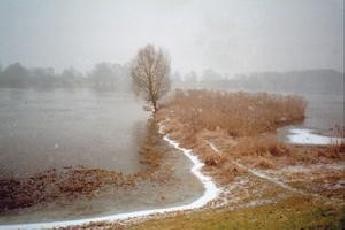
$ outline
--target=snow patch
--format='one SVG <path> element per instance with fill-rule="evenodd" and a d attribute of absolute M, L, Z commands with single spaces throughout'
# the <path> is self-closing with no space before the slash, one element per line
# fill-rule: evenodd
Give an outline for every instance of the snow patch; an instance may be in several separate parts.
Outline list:
<path fill-rule="evenodd" d="M 313 133 L 313 129 L 301 128 L 292 128 L 290 129 L 289 130 L 289 134 L 287 135 L 288 141 L 289 143 L 302 144 L 330 144 L 343 141 L 345 140 L 341 138 L 336 138 L 318 134 Z"/>
<path fill-rule="evenodd" d="M 249 168 L 242 164 L 237 161 L 232 161 L 232 163 L 243 169 L 248 172 L 258 177 L 269 181 L 281 187 L 294 192 L 302 193 L 302 192 L 296 189 L 291 187 L 277 179 L 270 176 L 265 173 L 258 170 L 252 169 Z M 220 153 L 220 151 L 212 142 L 208 142 L 210 147 L 211 148 L 218 153 Z"/>
<path fill-rule="evenodd" d="M 213 142 L 207 141 L 208 144 L 211 149 L 217 153 L 220 154 L 220 150 L 212 143 Z"/>
<path fill-rule="evenodd" d="M 262 172 L 258 170 L 250 169 L 242 164 L 236 161 L 233 161 L 234 164 L 241 168 L 258 177 L 264 179 L 273 183 L 281 187 L 291 191 L 301 193 L 300 191 L 296 190 L 296 189 L 289 186 L 277 179 L 270 176 L 265 173 Z"/>
<path fill-rule="evenodd" d="M 345 171 L 345 164 L 341 162 L 339 163 L 327 164 L 323 164 L 303 165 L 290 165 L 283 168 L 279 170 L 278 171 L 282 173 L 302 173 L 300 172 L 307 173 L 317 171 Z"/>

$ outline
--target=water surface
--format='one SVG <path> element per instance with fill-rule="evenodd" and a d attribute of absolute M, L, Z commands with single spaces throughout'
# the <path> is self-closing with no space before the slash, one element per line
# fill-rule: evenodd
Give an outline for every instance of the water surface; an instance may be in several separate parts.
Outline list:
<path fill-rule="evenodd" d="M 146 168 L 145 164 L 141 163 L 142 157 L 140 153 L 142 141 L 150 135 L 147 128 L 149 113 L 142 110 L 142 103 L 129 94 L 120 94 L 109 92 L 98 92 L 91 89 L 60 89 L 52 91 L 38 91 L 26 89 L 0 89 L 0 174 L 1 178 L 15 177 L 13 178 L 29 177 L 33 174 L 48 169 L 82 165 L 88 168 L 113 170 L 127 174 L 137 172 Z M 132 211 L 159 208 L 172 207 L 192 202 L 202 195 L 204 189 L 201 183 L 190 171 L 192 164 L 182 152 L 173 148 L 160 138 L 155 145 L 162 149 L 162 159 L 171 172 L 171 178 L 164 183 L 149 180 L 140 182 L 134 187 L 125 188 L 110 186 L 105 186 L 98 190 L 93 197 L 81 197 L 57 198 L 54 202 L 43 203 L 27 208 L 0 212 L 0 224 L 14 224 L 48 222 L 59 220 L 75 219 L 115 214 Z"/>
<path fill-rule="evenodd" d="M 143 135 L 148 114 L 143 111 L 138 101 L 137 102 L 131 94 L 99 93 L 89 89 L 68 90 L 62 89 L 51 91 L 37 91 L 25 89 L 0 89 L 0 170 L 1 176 L 10 174 L 16 177 L 28 175 L 40 170 L 40 171 L 51 168 L 60 168 L 68 166 L 82 165 L 91 168 L 100 168 L 125 172 L 139 171 L 140 167 L 138 156 L 138 138 Z"/>
<path fill-rule="evenodd" d="M 339 128 L 344 127 L 344 100 L 343 95 L 307 94 L 302 95 L 306 99 L 307 105 L 305 115 L 306 116 L 303 122 L 299 124 L 295 125 L 291 125 L 278 129 L 278 133 L 281 140 L 289 142 L 293 142 L 311 144 L 325 144 L 332 143 L 339 139 L 339 132 L 337 131 L 337 127 Z"/>

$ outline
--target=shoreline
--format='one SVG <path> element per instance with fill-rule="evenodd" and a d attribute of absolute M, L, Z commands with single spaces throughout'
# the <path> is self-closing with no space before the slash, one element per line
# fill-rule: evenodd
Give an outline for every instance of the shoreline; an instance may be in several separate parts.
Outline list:
<path fill-rule="evenodd" d="M 199 100 L 198 91 L 190 94 L 182 95 L 174 101 L 162 108 L 155 118 L 157 138 L 168 142 L 174 149 L 182 151 L 192 164 L 182 156 L 181 160 L 186 162 L 185 169 L 191 172 L 202 184 L 198 193 L 190 200 L 179 203 L 170 202 L 171 206 L 151 208 L 139 211 L 124 211 L 117 214 L 47 223 L 6 225 L 15 228 L 49 228 L 58 227 L 73 228 L 114 227 L 136 229 L 155 229 L 157 225 L 162 230 L 165 222 L 168 230 L 171 225 L 184 227 L 189 226 L 232 226 L 237 219 L 239 214 L 253 213 L 255 218 L 259 215 L 258 223 L 271 226 L 267 221 L 266 216 L 273 212 L 279 214 L 272 217 L 272 222 L 287 226 L 313 226 L 314 222 L 322 217 L 332 224 L 336 223 L 344 206 L 342 202 L 344 187 L 342 170 L 344 166 L 343 146 L 323 145 L 302 145 L 278 141 L 277 129 L 289 125 L 288 120 L 293 123 L 300 111 L 295 113 L 289 106 L 284 106 L 287 102 L 282 97 L 280 103 L 276 102 L 276 107 L 281 108 L 276 114 L 272 114 L 271 101 L 276 99 L 269 97 L 252 96 L 248 98 L 244 95 L 228 95 L 229 102 L 236 103 L 225 111 L 218 97 L 209 97 L 202 94 L 204 100 Z M 260 105 L 256 109 L 264 115 L 257 123 L 247 123 L 256 117 L 250 117 L 259 98 Z M 295 132 L 303 137 L 308 136 L 307 141 L 318 139 L 308 134 L 323 134 L 311 132 L 306 129 L 299 129 L 295 127 Z M 242 107 L 240 117 L 232 116 L 231 109 L 237 106 Z M 290 214 L 304 209 L 306 214 L 294 216 Z M 247 225 L 247 214 L 240 223 Z M 230 100 L 234 97 L 242 99 L 242 103 L 237 104 L 238 100 Z M 0 225 L 0 229 L 7 227 Z M 210 218 L 215 220 L 209 223 Z M 309 217 L 310 212 L 315 213 Z M 215 109 L 209 105 L 215 105 Z"/>
<path fill-rule="evenodd" d="M 183 153 L 193 164 L 191 171 L 199 180 L 203 184 L 204 190 L 203 194 L 193 202 L 186 204 L 174 207 L 166 208 L 151 209 L 121 213 L 113 215 L 104 216 L 87 218 L 71 220 L 57 221 L 46 223 L 17 224 L 5 225 L 0 225 L 0 229 L 33 229 L 52 228 L 67 227 L 84 225 L 93 223 L 94 222 L 109 222 L 116 221 L 125 220 L 133 218 L 143 218 L 158 214 L 199 209 L 203 207 L 208 203 L 218 197 L 221 191 L 217 186 L 214 180 L 209 176 L 205 175 L 202 171 L 204 164 L 199 158 L 196 154 L 193 154 L 193 150 L 180 147 L 180 143 L 169 138 L 169 134 L 164 134 L 163 130 L 164 126 L 159 123 L 159 128 L 158 133 L 163 135 L 163 140 L 165 141 L 174 148 L 183 152 Z"/>
<path fill-rule="evenodd" d="M 321 134 L 315 133 L 316 130 L 311 128 L 297 127 L 292 127 L 287 130 L 288 132 L 286 135 L 287 140 L 288 138 L 288 143 L 295 144 L 300 144 L 321 145 L 329 145 L 343 142 L 345 139 L 339 137 L 335 137 L 330 135 L 325 134 Z"/>

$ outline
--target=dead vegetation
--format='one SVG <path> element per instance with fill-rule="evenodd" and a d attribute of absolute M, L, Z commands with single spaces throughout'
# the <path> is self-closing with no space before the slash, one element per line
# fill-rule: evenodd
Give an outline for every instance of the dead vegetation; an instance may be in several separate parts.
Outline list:
<path fill-rule="evenodd" d="M 273 132 L 279 125 L 286 124 L 303 120 L 304 116 L 304 112 L 306 104 L 303 98 L 295 96 L 288 96 L 272 95 L 264 93 L 257 94 L 241 93 L 230 93 L 206 90 L 190 90 L 184 91 L 180 90 L 176 90 L 171 100 L 162 106 L 169 109 L 172 114 L 177 117 L 179 122 L 185 125 L 188 125 L 192 132 L 198 132 L 204 129 L 212 131 L 219 129 L 225 130 L 228 135 L 235 137 L 250 136 L 266 132 Z"/>
<path fill-rule="evenodd" d="M 161 106 L 161 110 L 156 114 L 156 119 L 164 125 L 164 130 L 184 147 L 193 149 L 205 164 L 204 170 L 211 174 L 228 193 L 223 193 L 215 203 L 223 201 L 222 208 L 210 211 L 206 209 L 200 212 L 181 212 L 171 218 L 162 218 L 130 226 L 117 223 L 95 223 L 84 227 L 88 228 L 101 227 L 101 228 L 122 229 L 129 227 L 138 228 L 169 229 L 173 226 L 180 226 L 184 228 L 218 228 L 242 226 L 246 228 L 256 228 L 260 225 L 263 229 L 270 228 L 275 229 L 283 227 L 290 228 L 303 228 L 307 226 L 318 228 L 328 227 L 338 223 L 340 210 L 335 210 L 331 204 L 327 203 L 327 208 L 324 212 L 325 203 L 308 195 L 293 197 L 291 191 L 248 173 L 242 168 L 232 162 L 239 161 L 249 168 L 263 172 L 269 176 L 276 176 L 277 172 L 285 171 L 280 167 L 302 163 L 306 164 L 317 163 L 330 163 L 344 159 L 344 144 L 330 147 L 290 146 L 277 140 L 274 133 L 278 126 L 299 121 L 304 117 L 305 102 L 300 98 L 288 96 L 287 97 L 263 94 L 225 93 L 200 90 L 191 90 L 185 92 L 179 91 L 166 103 Z M 286 176 L 287 181 L 282 182 L 307 192 L 319 193 L 327 197 L 334 197 L 343 198 L 344 189 L 340 180 L 344 178 L 343 172 L 338 171 L 327 175 L 322 171 L 311 174 L 306 170 L 307 174 L 300 172 L 296 175 L 290 172 Z M 248 214 L 253 214 L 253 225 L 248 225 Z M 194 216 L 199 217 L 205 215 L 205 220 L 197 219 L 193 220 Z M 327 178 L 328 184 L 324 184 L 323 178 Z M 210 225 L 210 216 L 215 219 Z M 322 217 L 329 222 L 324 221 L 318 222 Z"/>
<path fill-rule="evenodd" d="M 96 195 L 99 189 L 108 186 L 127 188 L 133 188 L 140 180 L 150 180 L 157 183 L 163 183 L 169 179 L 171 175 L 171 169 L 162 162 L 163 152 L 158 142 L 162 140 L 157 133 L 157 128 L 154 122 L 150 121 L 148 125 L 148 133 L 141 145 L 141 149 L 140 153 L 141 159 L 141 163 L 145 166 L 141 171 L 130 174 L 126 174 L 114 171 L 98 169 L 92 169 L 81 166 L 67 166 L 62 169 L 52 169 L 37 173 L 28 178 L 0 178 L 0 213 L 9 210 L 21 208 L 27 208 L 39 203 L 50 202 L 60 198 L 70 198 L 83 197 L 90 198 Z"/>
<path fill-rule="evenodd" d="M 240 92 L 236 93 L 230 93 L 218 91 L 202 90 L 176 90 L 170 99 L 164 104 L 157 115 L 157 119 L 165 122 L 166 131 L 170 133 L 172 137 L 180 141 L 183 146 L 194 149 L 206 164 L 206 170 L 210 171 L 217 179 L 219 183 L 228 183 L 236 176 L 240 174 L 242 170 L 230 162 L 239 160 L 250 168 L 263 169 L 275 169 L 286 165 L 320 163 L 328 163 L 345 159 L 344 148 L 344 143 L 337 143 L 336 145 L 311 147 L 312 146 L 293 146 L 278 141 L 275 132 L 279 126 L 295 123 L 303 120 L 306 104 L 302 97 L 292 96 L 270 95 L 265 93 L 253 94 Z M 212 149 L 208 141 L 215 143 L 221 152 L 215 153 Z"/>
<path fill-rule="evenodd" d="M 0 194 L 0 210 L 4 211 L 12 209 L 30 207 L 38 203 L 49 202 L 63 196 L 66 197 L 70 197 L 78 195 L 89 196 L 93 196 L 96 190 L 105 185 L 128 186 L 133 186 L 133 179 L 131 179 L 121 173 L 97 169 L 87 169 L 83 167 L 76 167 L 72 169 L 60 170 L 53 169 L 38 173 L 29 178 L 3 179 L 0 182 L 1 191 Z"/>

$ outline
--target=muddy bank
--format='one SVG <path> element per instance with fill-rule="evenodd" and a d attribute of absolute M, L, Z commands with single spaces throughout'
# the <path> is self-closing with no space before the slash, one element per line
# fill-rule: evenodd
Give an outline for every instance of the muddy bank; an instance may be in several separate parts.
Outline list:
<path fill-rule="evenodd" d="M 18 195 L 13 197 L 13 192 L 6 193 L 12 200 L 4 205 L 12 205 L 15 209 L 2 212 L 0 218 L 0 224 L 7 224 L 45 222 L 53 222 L 57 220 L 74 221 L 71 219 L 100 218 L 104 216 L 119 215 L 130 211 L 137 212 L 148 209 L 163 208 L 190 203 L 203 194 L 203 187 L 199 180 L 190 171 L 193 164 L 179 151 L 166 144 L 161 135 L 157 133 L 158 129 L 152 121 L 153 134 L 147 137 L 141 147 L 141 161 L 145 166 L 143 171 L 133 174 L 124 174 L 106 170 L 69 167 L 61 171 L 53 170 L 37 174 L 32 185 L 18 182 L 11 184 L 10 191 L 16 191 Z M 40 196 L 46 198 L 32 202 L 35 196 L 30 196 L 31 189 L 35 190 L 37 185 L 42 185 Z M 22 194 L 29 195 L 25 200 L 21 198 Z M 32 208 L 15 208 L 19 207 L 26 207 L 31 204 Z M 55 186 L 56 190 L 48 189 Z M 65 212 L 68 207 L 69 213 Z"/>
<path fill-rule="evenodd" d="M 103 221 L 107 222 L 112 221 L 117 221 L 126 220 L 132 218 L 141 217 L 139 218 L 147 217 L 151 215 L 157 215 L 161 214 L 179 212 L 183 211 L 196 209 L 201 208 L 213 200 L 217 197 L 220 191 L 215 184 L 211 178 L 203 174 L 201 170 L 204 165 L 198 158 L 198 157 L 193 154 L 191 150 L 179 147 L 179 143 L 170 139 L 168 133 L 162 138 L 176 149 L 182 151 L 187 158 L 192 162 L 192 167 L 190 171 L 193 173 L 196 178 L 200 181 L 203 186 L 204 190 L 203 194 L 192 202 L 184 201 L 185 204 L 166 208 L 151 209 L 147 209 L 139 211 L 135 211 L 122 213 L 116 215 L 108 216 L 103 216 L 86 219 L 81 219 L 65 221 L 61 221 L 49 223 L 21 225 L 13 225 L 1 226 L 7 228 L 22 228 L 20 227 L 29 228 L 41 228 L 62 227 L 72 225 L 78 225 L 87 224 L 93 222 L 100 222 L 101 226 Z M 160 133 L 164 134 L 164 127 L 162 124 L 160 127 Z"/>
<path fill-rule="evenodd" d="M 98 190 L 106 186 L 111 186 L 117 188 L 127 188 L 134 187 L 140 180 L 153 180 L 159 183 L 163 183 L 171 178 L 171 169 L 167 168 L 161 170 L 163 154 L 159 148 L 155 143 L 159 137 L 155 132 L 156 128 L 151 121 L 149 125 L 149 137 L 145 139 L 141 145 L 141 149 L 140 153 L 141 159 L 140 163 L 144 165 L 143 169 L 136 173 L 126 174 L 121 172 L 99 169 L 92 169 L 82 166 L 66 166 L 61 169 L 52 169 L 37 173 L 28 178 L 1 178 L 0 183 L 1 187 L 0 198 L 0 213 L 13 209 L 27 208 L 39 203 L 51 202 L 57 199 L 71 199 L 81 197 L 91 198 L 96 195 Z"/>
<path fill-rule="evenodd" d="M 2 213 L 13 209 L 27 208 L 39 203 L 46 202 L 51 202 L 60 197 L 65 196 L 66 198 L 80 195 L 92 197 L 95 193 L 96 190 L 108 184 L 112 184 L 116 186 L 134 186 L 134 180 L 130 176 L 110 171 L 95 169 L 88 169 L 81 167 L 78 169 L 74 168 L 61 171 L 54 169 L 35 174 L 33 177 L 20 179 L 4 179 L 0 180 L 0 185 L 1 189 L 0 194 L 0 209 Z"/>

